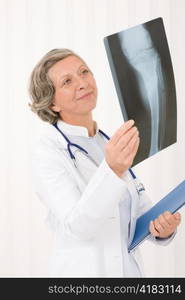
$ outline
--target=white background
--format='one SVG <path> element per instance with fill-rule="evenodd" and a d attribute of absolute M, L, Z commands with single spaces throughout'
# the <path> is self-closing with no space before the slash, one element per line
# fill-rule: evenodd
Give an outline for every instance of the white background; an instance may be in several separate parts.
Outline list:
<path fill-rule="evenodd" d="M 94 73 L 96 78 L 99 91 L 98 105 L 94 112 L 94 118 L 102 129 L 110 135 L 122 124 L 123 120 L 108 63 L 103 42 L 103 38 L 108 35 L 153 19 L 159 17 L 163 18 L 172 58 L 176 83 L 178 114 L 178 142 L 143 162 L 134 168 L 136 173 L 144 183 L 147 190 L 154 203 L 162 197 L 184 179 L 185 169 L 184 151 L 185 147 L 184 123 L 185 113 L 184 55 L 185 51 L 185 1 L 181 0 L 60 0 L 0 0 L 0 90 L 1 94 L 0 119 L 0 199 L 1 203 L 0 216 L 0 277 L 25 277 L 46 276 L 47 261 L 51 251 L 54 237 L 45 224 L 46 210 L 34 193 L 31 181 L 31 153 L 34 143 L 45 124 L 35 115 L 28 108 L 29 97 L 27 91 L 29 74 L 37 62 L 45 53 L 54 48 L 71 48 L 84 58 Z M 173 242 L 167 247 L 158 247 L 146 242 L 140 247 L 144 261 L 145 273 L 147 277 L 185 277 L 185 269 L 184 251 L 185 243 L 185 209 L 181 208 L 182 223 L 178 229 L 178 233 Z"/>

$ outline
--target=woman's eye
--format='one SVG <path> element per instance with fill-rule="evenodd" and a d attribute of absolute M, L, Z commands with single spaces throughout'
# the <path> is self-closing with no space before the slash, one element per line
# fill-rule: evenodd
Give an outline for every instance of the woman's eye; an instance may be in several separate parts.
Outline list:
<path fill-rule="evenodd" d="M 68 85 L 71 81 L 71 79 L 66 79 L 63 83 L 63 85 Z"/>
<path fill-rule="evenodd" d="M 88 73 L 90 71 L 87 69 L 85 69 L 81 72 L 84 74 Z"/>

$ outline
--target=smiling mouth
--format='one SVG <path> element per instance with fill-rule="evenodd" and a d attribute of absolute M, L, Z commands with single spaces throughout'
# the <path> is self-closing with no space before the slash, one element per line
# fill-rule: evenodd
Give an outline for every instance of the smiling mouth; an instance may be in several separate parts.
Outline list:
<path fill-rule="evenodd" d="M 88 92 L 90 93 L 87 93 L 77 99 L 78 100 L 84 99 L 85 98 L 91 95 L 93 92 Z"/>

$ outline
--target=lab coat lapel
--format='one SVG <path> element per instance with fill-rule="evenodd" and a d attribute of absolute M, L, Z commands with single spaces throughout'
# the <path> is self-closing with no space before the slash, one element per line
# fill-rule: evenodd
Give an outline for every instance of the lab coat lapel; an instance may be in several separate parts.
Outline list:
<path fill-rule="evenodd" d="M 128 189 L 131 196 L 131 211 L 130 222 L 129 239 L 129 244 L 132 240 L 134 235 L 136 222 L 137 217 L 137 213 L 139 204 L 139 196 L 134 183 L 133 180 L 128 182 Z"/>
<path fill-rule="evenodd" d="M 80 191 L 83 192 L 84 188 L 85 190 L 86 185 L 85 181 L 79 175 L 79 170 L 75 167 L 74 160 L 70 158 L 69 153 L 67 149 L 67 145 L 66 141 L 62 138 L 59 138 L 58 141 L 58 150 L 62 152 L 63 152 L 63 159 L 65 160 L 64 165 L 66 165 L 66 168 L 74 178 L 77 184 Z M 73 154 L 74 153 L 75 151 L 73 150 Z"/>
<path fill-rule="evenodd" d="M 79 172 L 81 176 L 86 183 L 88 183 L 91 178 L 96 171 L 98 166 L 91 160 L 91 158 L 81 151 L 80 151 L 77 149 L 74 154 L 76 159 L 76 164 Z"/>
<path fill-rule="evenodd" d="M 85 155 L 80 151 L 78 149 L 74 150 L 73 148 L 73 153 L 75 157 L 75 161 L 69 157 L 69 153 L 68 153 L 67 149 L 63 149 L 63 151 L 65 155 L 65 163 L 68 167 L 68 169 L 73 176 L 81 192 L 83 192 L 88 182 L 93 175 L 97 169 L 97 166 Z M 76 168 L 75 166 L 76 164 Z"/>

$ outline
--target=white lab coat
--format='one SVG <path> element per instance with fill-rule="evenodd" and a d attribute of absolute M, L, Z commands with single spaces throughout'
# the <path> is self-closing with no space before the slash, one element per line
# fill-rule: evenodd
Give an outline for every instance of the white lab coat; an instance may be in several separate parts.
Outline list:
<path fill-rule="evenodd" d="M 129 264 L 129 272 L 127 265 L 130 259 L 139 265 L 138 256 L 138 248 L 129 255 L 127 250 L 128 244 L 134 234 L 136 218 L 149 208 L 151 204 L 145 192 L 139 196 L 137 192 L 133 180 L 127 171 L 127 181 L 118 177 L 110 168 L 104 159 L 99 167 L 86 157 L 79 151 L 75 151 L 75 157 L 79 168 L 75 167 L 66 149 L 66 142 L 57 131 L 54 127 L 48 124 L 46 132 L 39 141 L 36 146 L 33 154 L 33 175 L 35 190 L 38 196 L 49 209 L 49 215 L 48 219 L 54 228 L 56 235 L 56 246 L 54 249 L 50 264 L 50 271 L 49 276 L 60 277 L 139 277 L 143 274 L 133 274 L 131 264 Z M 125 240 L 129 242 L 121 246 L 119 203 L 124 196 L 128 191 L 131 197 L 130 226 L 130 231 L 128 236 Z M 167 244 L 170 239 L 156 241 L 154 237 L 150 236 L 150 239 L 161 244 Z"/>

